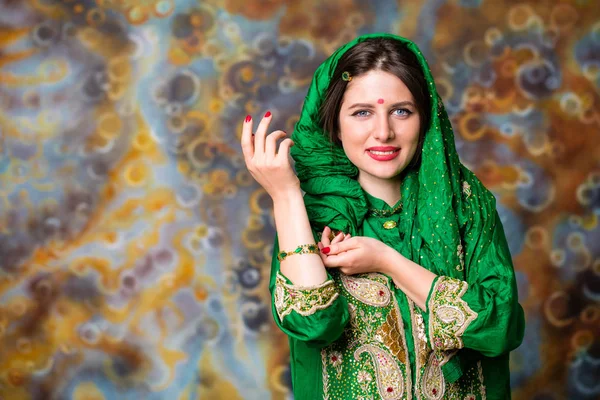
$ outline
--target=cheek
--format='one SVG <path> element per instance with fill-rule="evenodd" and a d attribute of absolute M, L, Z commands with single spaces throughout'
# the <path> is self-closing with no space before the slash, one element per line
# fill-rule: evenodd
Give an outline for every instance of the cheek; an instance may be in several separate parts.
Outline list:
<path fill-rule="evenodd" d="M 355 145 L 362 144 L 360 143 L 364 138 L 364 128 L 362 125 L 354 123 L 345 123 L 340 120 L 340 132 L 338 133 L 338 137 L 342 142 L 345 149 Z"/>

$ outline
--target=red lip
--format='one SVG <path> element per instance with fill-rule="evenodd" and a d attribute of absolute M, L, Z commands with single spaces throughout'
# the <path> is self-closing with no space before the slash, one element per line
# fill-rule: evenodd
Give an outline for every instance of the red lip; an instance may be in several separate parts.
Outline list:
<path fill-rule="evenodd" d="M 373 159 L 379 161 L 389 161 L 394 159 L 398 156 L 400 152 L 400 148 L 387 147 L 387 149 L 389 150 L 379 150 L 379 148 L 371 148 L 372 150 L 377 151 L 393 151 L 393 153 L 389 154 L 381 155 L 375 154 L 370 151 L 367 151 L 367 154 Z M 380 148 L 385 149 L 386 147 L 382 147 Z"/>
<path fill-rule="evenodd" d="M 371 147 L 366 150 L 379 151 L 397 151 L 399 148 L 391 146 L 378 146 L 374 147 Z"/>

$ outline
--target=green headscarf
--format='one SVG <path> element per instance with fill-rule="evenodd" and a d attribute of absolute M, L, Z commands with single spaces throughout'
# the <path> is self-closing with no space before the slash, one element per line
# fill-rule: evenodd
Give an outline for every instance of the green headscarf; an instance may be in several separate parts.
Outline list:
<path fill-rule="evenodd" d="M 320 125 L 319 110 L 339 60 L 348 49 L 369 38 L 390 38 L 404 43 L 416 56 L 428 85 L 431 107 L 430 125 L 425 136 L 420 165 L 407 172 L 402 182 L 401 193 L 403 204 L 402 218 L 411 218 L 410 244 L 404 255 L 434 273 L 464 280 L 469 273 L 470 255 L 474 253 L 478 243 L 488 243 L 491 239 L 497 222 L 495 198 L 469 170 L 460 163 L 455 147 L 453 131 L 425 58 L 414 43 L 404 38 L 390 34 L 368 34 L 359 37 L 338 49 L 317 69 L 305 100 L 301 115 L 292 136 L 295 145 L 290 149 L 302 190 L 306 192 L 304 199 L 311 226 L 317 233 L 327 225 L 333 229 L 348 232 L 355 236 L 361 236 L 361 227 L 368 210 L 366 197 L 357 180 L 358 170 L 349 160 L 340 146 L 332 146 L 328 135 Z M 461 375 L 460 361 L 455 356 L 443 369 L 447 379 L 451 382 Z M 500 243 L 500 249 L 510 261 L 510 253 L 505 243 Z M 478 237 L 463 235 L 468 226 L 470 232 L 481 232 Z"/>

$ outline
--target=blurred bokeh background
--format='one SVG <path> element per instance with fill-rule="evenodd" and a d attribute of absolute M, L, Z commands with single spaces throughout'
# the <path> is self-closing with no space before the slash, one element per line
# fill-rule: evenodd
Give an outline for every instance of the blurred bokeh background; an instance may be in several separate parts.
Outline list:
<path fill-rule="evenodd" d="M 267 283 L 274 230 L 270 199 L 245 170 L 239 143 L 240 123 L 248 113 L 258 118 L 269 109 L 274 115 L 273 129 L 292 131 L 315 67 L 340 45 L 363 33 L 387 31 L 414 39 L 428 59 L 454 126 L 459 155 L 496 195 L 516 267 L 521 302 L 527 315 L 525 343 L 511 356 L 513 399 L 600 399 L 600 8 L 597 0 L 540 1 L 424 0 L 417 1 L 161 0 L 0 0 L 0 399 L 168 399 L 291 399 L 287 339 L 272 323 Z"/>

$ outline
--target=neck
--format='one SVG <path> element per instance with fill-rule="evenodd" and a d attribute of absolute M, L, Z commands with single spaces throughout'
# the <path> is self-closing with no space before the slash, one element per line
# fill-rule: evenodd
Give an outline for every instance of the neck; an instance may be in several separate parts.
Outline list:
<path fill-rule="evenodd" d="M 393 207 L 401 198 L 401 186 L 402 182 L 399 178 L 395 179 L 380 179 L 371 177 L 367 177 L 359 173 L 358 181 L 361 186 L 366 192 L 375 197 L 381 199 L 391 207 Z"/>

